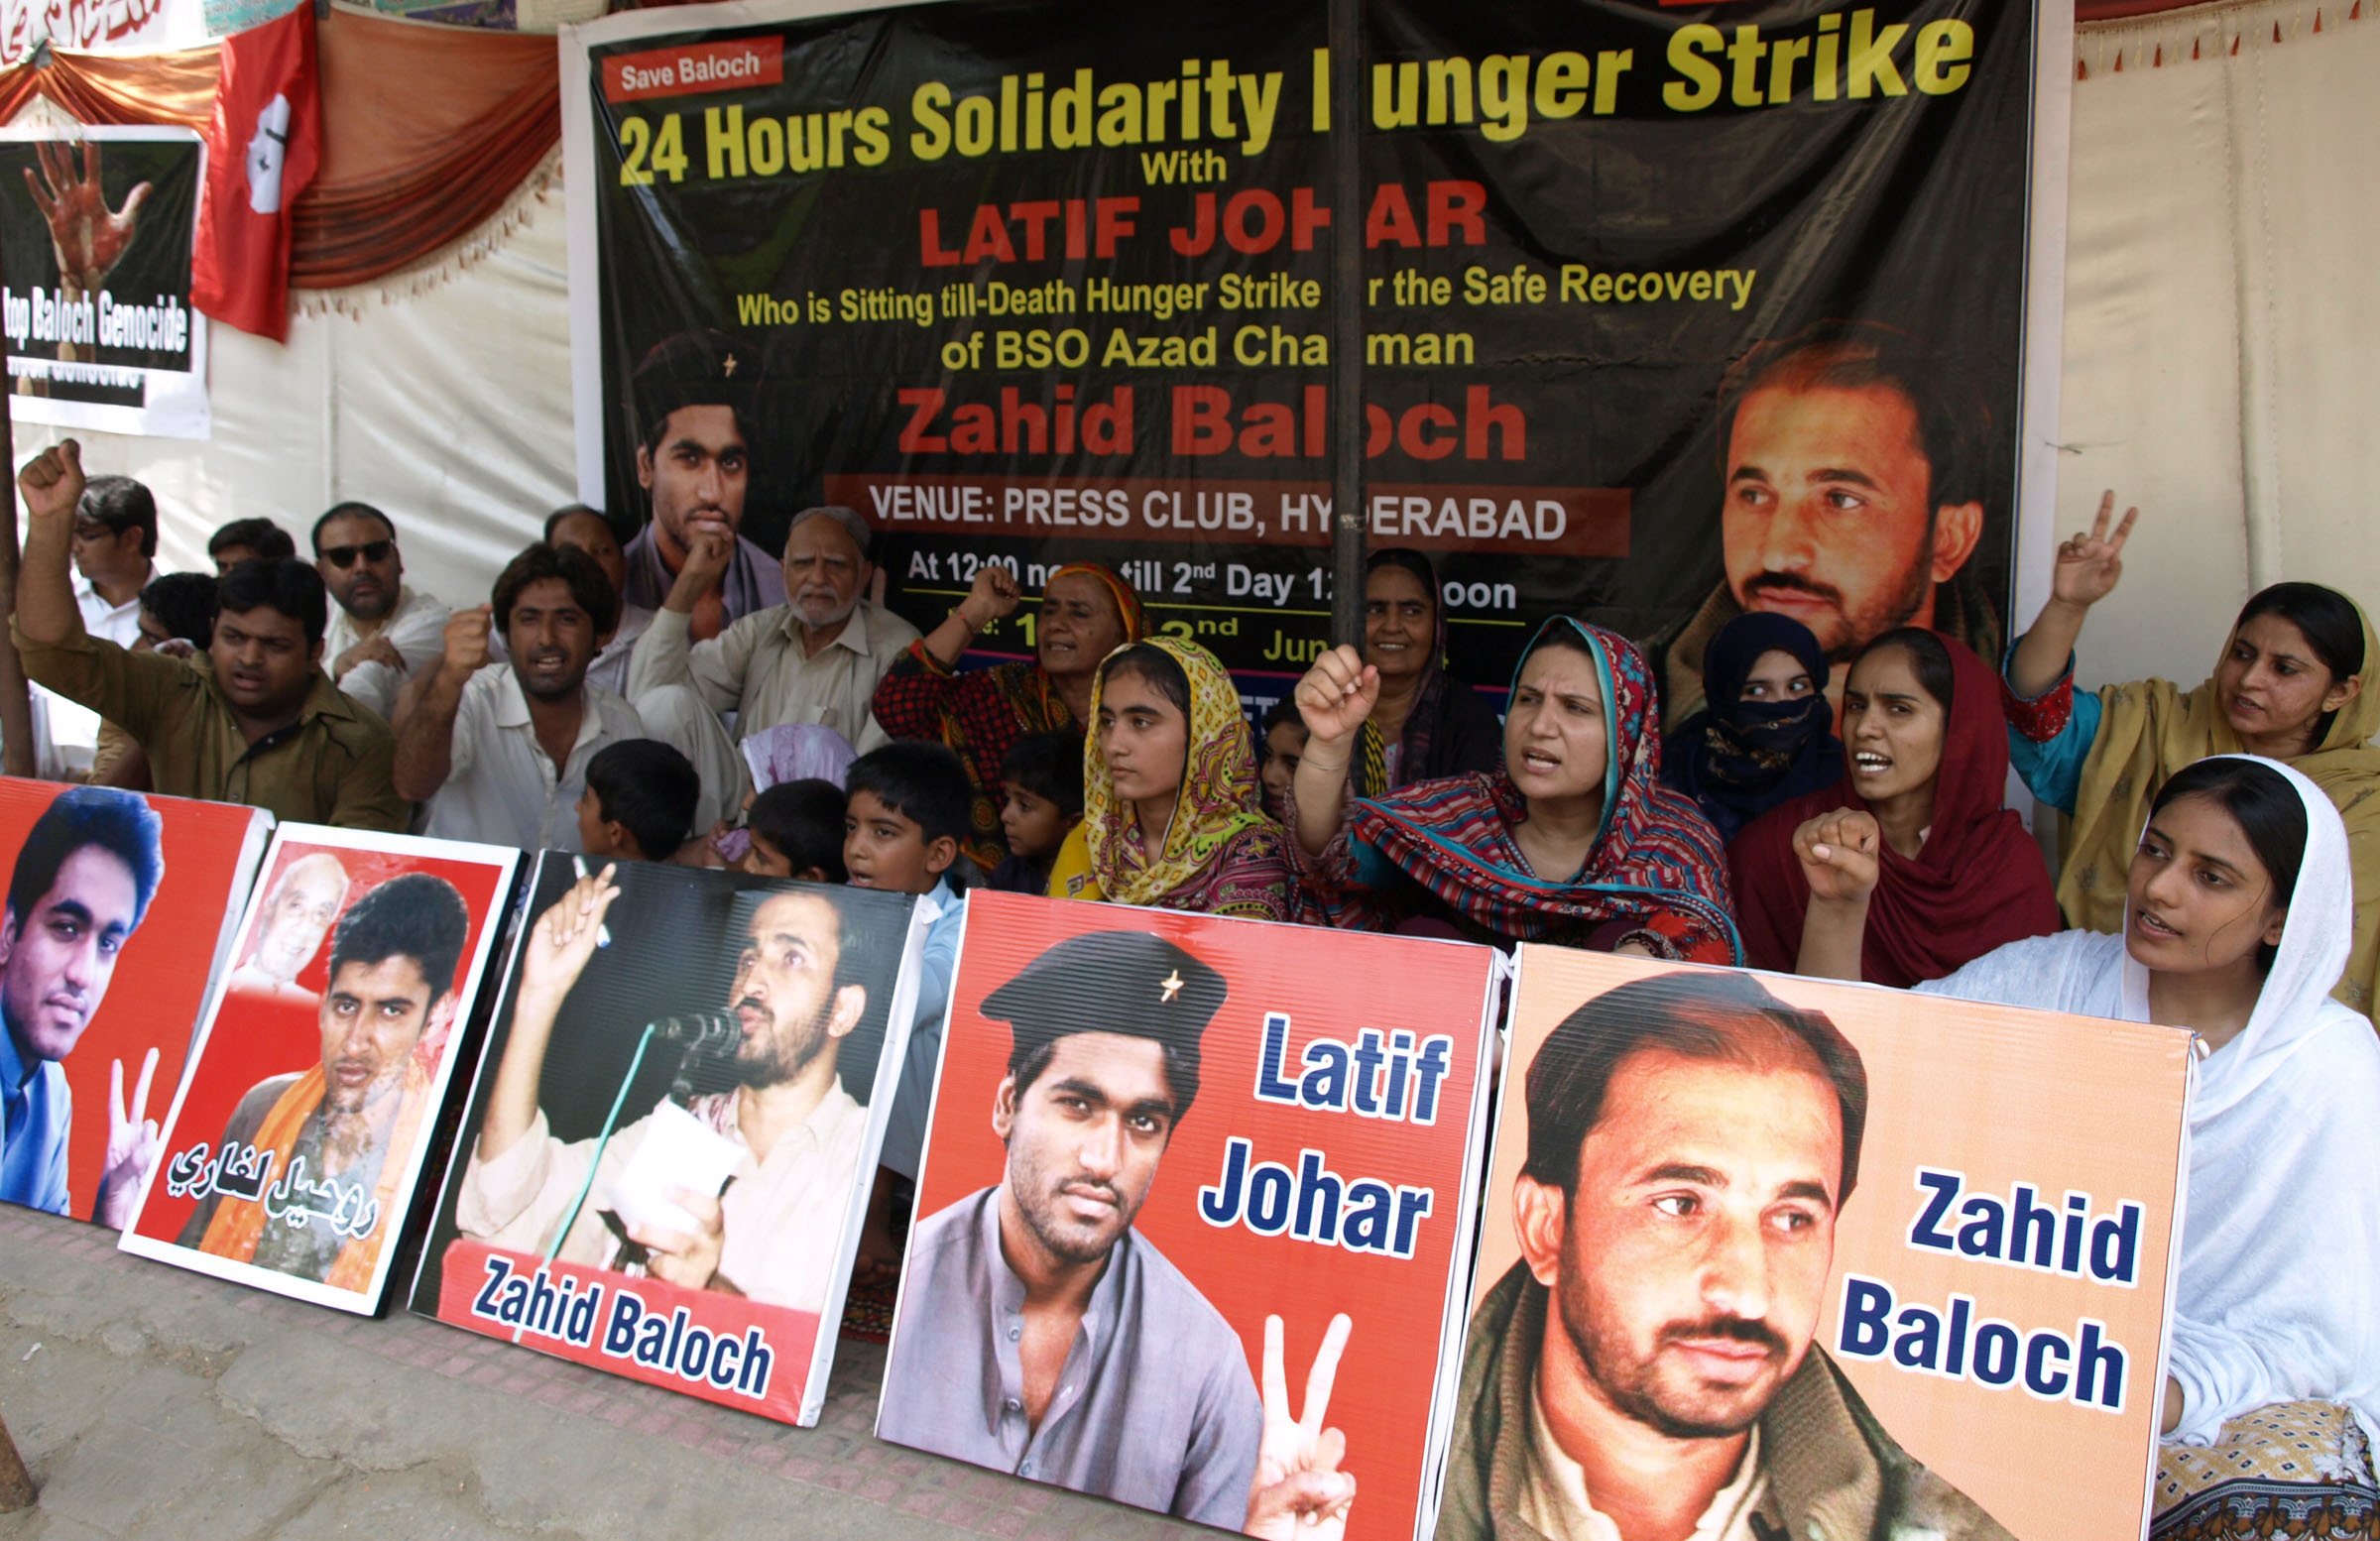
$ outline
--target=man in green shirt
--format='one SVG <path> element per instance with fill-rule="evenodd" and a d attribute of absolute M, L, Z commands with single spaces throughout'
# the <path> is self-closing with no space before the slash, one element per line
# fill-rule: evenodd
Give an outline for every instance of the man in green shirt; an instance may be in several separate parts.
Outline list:
<path fill-rule="evenodd" d="M 222 578 L 219 616 L 209 653 L 189 660 L 130 651 L 85 633 L 68 577 L 74 509 L 85 484 L 77 443 L 69 438 L 31 461 L 17 479 L 30 519 L 11 628 L 29 678 L 90 708 L 128 731 L 146 752 L 157 792 L 265 807 L 284 820 L 402 832 L 411 813 L 392 785 L 394 739 L 382 718 L 343 696 L 320 667 L 327 598 L 313 568 L 296 559 L 244 562 Z"/>

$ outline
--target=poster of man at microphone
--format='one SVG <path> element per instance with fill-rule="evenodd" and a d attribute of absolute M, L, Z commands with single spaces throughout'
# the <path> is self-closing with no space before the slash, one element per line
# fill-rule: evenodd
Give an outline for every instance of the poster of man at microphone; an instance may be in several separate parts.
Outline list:
<path fill-rule="evenodd" d="M 888 1110 L 875 1093 L 892 1087 L 912 1011 L 904 976 L 912 918 L 909 897 L 639 863 L 611 865 L 549 853 L 541 860 L 416 1286 L 413 1308 L 458 1326 L 785 1421 L 811 1421 L 834 1335 L 819 1326 L 839 1310 Z"/>

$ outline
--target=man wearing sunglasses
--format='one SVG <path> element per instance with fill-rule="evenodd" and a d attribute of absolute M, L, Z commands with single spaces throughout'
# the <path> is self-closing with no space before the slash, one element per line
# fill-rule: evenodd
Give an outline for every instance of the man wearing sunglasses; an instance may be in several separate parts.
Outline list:
<path fill-rule="evenodd" d="M 324 641 L 327 670 L 342 691 L 386 719 L 392 716 L 398 692 L 408 678 L 441 658 L 449 606 L 403 583 L 403 564 L 393 524 L 384 513 L 366 503 L 348 502 L 334 506 L 315 523 L 312 537 L 316 568 L 335 607 Z"/>

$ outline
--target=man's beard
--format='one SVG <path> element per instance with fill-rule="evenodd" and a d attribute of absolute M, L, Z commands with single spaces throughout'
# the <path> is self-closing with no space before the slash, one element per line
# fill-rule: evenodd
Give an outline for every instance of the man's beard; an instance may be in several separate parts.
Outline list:
<path fill-rule="evenodd" d="M 369 1085 L 360 1104 L 350 1108 L 325 1100 L 320 1109 L 324 1128 L 323 1157 L 326 1172 L 342 1172 L 356 1164 L 383 1137 L 387 1121 L 383 1116 L 395 1108 L 397 1097 L 382 1095 L 398 1091 L 395 1080 L 382 1080 Z"/>
<path fill-rule="evenodd" d="M 392 584 L 358 604 L 342 600 L 342 606 L 353 620 L 367 624 L 375 624 L 385 621 L 397 606 L 401 596 L 398 586 Z"/>
<path fill-rule="evenodd" d="M 768 1053 L 754 1058 L 740 1051 L 733 1060 L 737 1084 L 758 1091 L 796 1080 L 826 1051 L 833 1041 L 825 1029 L 832 1008 L 831 996 L 792 1045 L 772 1044 Z M 766 1011 L 766 1007 L 747 998 L 733 1008 L 739 1010 L 748 1004 Z"/>
<path fill-rule="evenodd" d="M 796 594 L 792 602 L 796 615 L 805 626 L 819 628 L 838 625 L 847 620 L 855 611 L 859 597 L 856 591 L 849 599 L 840 601 L 832 593 L 816 593 L 805 590 Z"/>
<path fill-rule="evenodd" d="M 1727 1316 L 1665 1324 L 1656 1336 L 1652 1354 L 1640 1358 L 1619 1329 L 1606 1331 L 1594 1318 L 1593 1305 L 1567 1266 L 1555 1293 L 1561 1323 L 1586 1371 L 1610 1404 L 1633 1421 L 1675 1440 L 1727 1438 L 1742 1433 L 1760 1419 L 1783 1376 L 1763 1386 L 1703 1390 L 1663 1379 L 1660 1351 L 1672 1342 L 1691 1339 L 1729 1339 L 1766 1348 L 1781 1372 L 1795 1357 L 1789 1344 L 1766 1322 Z"/>
<path fill-rule="evenodd" d="M 1105 1258 L 1135 1220 L 1140 1199 L 1129 1199 L 1112 1181 L 1104 1182 L 1078 1175 L 1054 1175 L 1050 1169 L 1032 1161 L 1018 1164 L 1012 1143 L 1007 1177 L 1024 1225 L 1050 1255 L 1066 1263 L 1092 1263 Z M 1103 1234 L 1066 1221 L 1059 1210 L 1065 1198 L 1060 1190 L 1071 1182 L 1102 1189 L 1118 1209 L 1112 1226 Z"/>
<path fill-rule="evenodd" d="M 1746 581 L 1737 602 L 1742 610 L 1754 610 L 1762 592 L 1798 593 L 1823 599 L 1834 607 L 1837 617 L 1832 636 L 1813 631 L 1830 661 L 1840 666 L 1849 663 L 1874 638 L 1909 623 L 1923 606 L 1932 587 L 1933 538 L 1930 531 L 1928 539 L 1906 573 L 1904 583 L 1887 599 L 1855 612 L 1846 610 L 1843 593 L 1832 586 L 1782 573 L 1761 573 Z"/>

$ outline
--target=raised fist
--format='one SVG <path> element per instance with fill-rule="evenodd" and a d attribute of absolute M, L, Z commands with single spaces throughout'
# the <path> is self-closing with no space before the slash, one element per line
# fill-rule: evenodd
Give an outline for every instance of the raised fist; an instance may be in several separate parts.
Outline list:
<path fill-rule="evenodd" d="M 1368 719 L 1379 697 L 1378 669 L 1365 662 L 1356 647 L 1341 645 L 1320 654 L 1295 688 L 1293 698 L 1312 738 L 1327 744 L 1337 744 L 1353 737 Z"/>
<path fill-rule="evenodd" d="M 1817 902 L 1859 903 L 1870 896 L 1880 877 L 1881 828 L 1870 813 L 1841 809 L 1805 821 L 1794 834 L 1792 847 Z"/>

